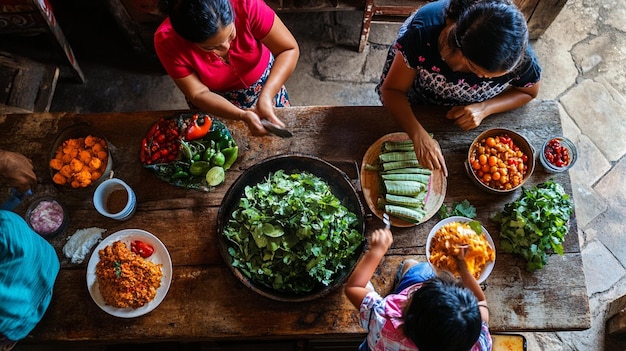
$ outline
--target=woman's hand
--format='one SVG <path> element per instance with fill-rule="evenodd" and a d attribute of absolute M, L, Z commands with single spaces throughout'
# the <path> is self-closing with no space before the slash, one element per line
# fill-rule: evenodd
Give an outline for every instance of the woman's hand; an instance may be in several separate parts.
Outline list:
<path fill-rule="evenodd" d="M 35 187 L 37 183 L 37 179 L 34 171 L 34 167 L 31 160 L 23 155 L 18 153 L 2 150 L 0 150 L 0 178 L 4 180 L 9 185 L 16 188 L 20 192 L 24 192 Z"/>
<path fill-rule="evenodd" d="M 269 134 L 267 130 L 266 130 L 261 123 L 261 118 L 255 111 L 255 109 L 246 109 L 248 110 L 243 110 L 239 118 L 246 123 L 250 132 L 254 136 L 264 136 Z"/>
<path fill-rule="evenodd" d="M 425 132 L 411 138 L 413 142 L 416 156 L 420 164 L 425 167 L 432 170 L 435 169 L 442 169 L 446 177 L 448 176 L 448 172 L 440 146 L 437 141 Z"/>
<path fill-rule="evenodd" d="M 458 126 L 464 130 L 470 130 L 475 128 L 479 126 L 483 119 L 487 117 L 487 115 L 485 112 L 485 103 L 477 103 L 464 106 L 457 106 L 453 107 L 447 112 L 446 117 L 449 119 L 455 120 L 455 122 Z"/>
<path fill-rule="evenodd" d="M 285 123 L 276 116 L 275 112 L 275 108 L 273 102 L 274 102 L 272 98 L 268 98 L 264 95 L 260 95 L 255 106 L 251 109 L 258 115 L 260 119 L 266 119 L 272 123 L 280 127 L 284 128 L 286 127 Z"/>

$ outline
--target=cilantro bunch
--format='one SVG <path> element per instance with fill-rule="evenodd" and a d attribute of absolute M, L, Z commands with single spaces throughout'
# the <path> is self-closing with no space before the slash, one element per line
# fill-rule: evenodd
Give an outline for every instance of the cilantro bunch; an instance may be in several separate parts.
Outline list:
<path fill-rule="evenodd" d="M 548 254 L 553 252 L 563 256 L 564 252 L 562 244 L 569 229 L 568 222 L 573 211 L 572 203 L 561 185 L 551 180 L 536 186 L 531 189 L 522 189 L 522 193 L 516 201 L 506 204 L 503 211 L 494 215 L 493 220 L 500 224 L 500 245 L 505 252 L 520 254 L 527 261 L 526 270 L 530 272 L 543 268 L 547 261 Z"/>
<path fill-rule="evenodd" d="M 452 216 L 461 216 L 473 219 L 476 217 L 476 208 L 466 199 L 460 202 L 453 202 L 451 210 L 450 211 L 444 203 L 438 211 L 438 214 L 441 220 Z"/>
<path fill-rule="evenodd" d="M 238 205 L 224 229 L 224 234 L 229 242 L 228 252 L 232 259 L 232 266 L 237 268 L 246 276 L 255 282 L 280 292 L 304 294 L 322 285 L 329 286 L 341 271 L 355 262 L 357 258 L 356 252 L 363 241 L 363 236 L 358 230 L 358 216 L 349 211 L 333 193 L 325 181 L 307 172 L 288 174 L 279 169 L 257 185 L 246 187 Z"/>

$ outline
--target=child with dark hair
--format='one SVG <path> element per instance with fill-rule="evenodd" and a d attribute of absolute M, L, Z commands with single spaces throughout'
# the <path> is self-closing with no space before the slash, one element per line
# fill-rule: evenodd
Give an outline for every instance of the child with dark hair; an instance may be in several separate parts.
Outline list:
<path fill-rule="evenodd" d="M 284 83 L 294 71 L 299 55 L 299 47 L 294 37 L 275 13 L 263 0 L 159 0 L 159 8 L 168 16 L 159 27 L 154 36 L 155 50 L 165 70 L 185 96 L 190 105 L 212 115 L 224 118 L 244 121 L 253 135 L 268 135 L 260 120 L 265 119 L 283 128 L 285 124 L 275 115 L 274 108 L 290 105 Z"/>
<path fill-rule="evenodd" d="M 370 247 L 356 267 L 345 286 L 345 295 L 360 312 L 360 323 L 368 332 L 366 340 L 360 345 L 359 350 L 373 350 L 466 351 L 491 350 L 492 342 L 488 327 L 489 313 L 485 296 L 477 281 L 467 269 L 464 250 L 457 258 L 460 274 L 460 282 L 450 272 L 442 271 L 435 273 L 430 264 L 410 259 L 404 261 L 399 267 L 394 292 L 383 298 L 373 288 L 369 281 L 381 260 L 393 242 L 391 231 L 387 229 L 379 229 L 373 232 L 369 242 Z"/>
<path fill-rule="evenodd" d="M 488 116 L 520 107 L 537 97 L 540 85 L 541 69 L 528 42 L 528 31 L 525 18 L 516 6 L 507 0 L 440 0 L 425 5 L 408 18 L 401 27 L 395 42 L 390 47 L 377 90 L 384 105 L 414 143 L 416 155 L 421 164 L 430 169 L 442 169 L 447 176 L 447 169 L 440 147 L 422 126 L 413 111 L 412 106 L 421 104 L 447 106 L 451 107 L 445 116 L 466 131 L 475 128 Z"/>

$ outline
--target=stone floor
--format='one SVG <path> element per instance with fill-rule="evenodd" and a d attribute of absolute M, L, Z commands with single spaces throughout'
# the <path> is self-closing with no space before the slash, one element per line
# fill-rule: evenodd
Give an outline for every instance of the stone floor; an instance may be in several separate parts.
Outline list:
<path fill-rule="evenodd" d="M 528 341 L 528 350 L 625 350 L 624 346 L 605 340 L 604 331 L 610 302 L 626 293 L 626 240 L 622 240 L 626 215 L 626 103 L 626 76 L 624 64 L 626 56 L 626 0 L 569 0 L 557 18 L 543 35 L 532 44 L 543 68 L 542 88 L 539 98 L 558 100 L 560 107 L 564 134 L 576 143 L 579 151 L 579 158 L 571 174 L 581 247 L 592 316 L 592 326 L 588 330 L 572 332 L 523 333 Z M 379 76 L 386 51 L 398 28 L 398 24 L 374 24 L 365 51 L 359 54 L 355 50 L 359 32 L 360 13 L 325 13 L 312 17 L 286 14 L 283 18 L 300 43 L 302 54 L 296 71 L 286 85 L 294 105 L 380 105 L 373 88 Z M 106 26 L 101 17 L 95 20 L 88 16 L 63 28 L 88 80 L 83 84 L 75 83 L 63 69 L 50 111 L 99 112 L 153 110 L 187 108 L 184 99 L 171 81 L 160 69 L 157 61 L 140 59 L 122 50 L 123 38 L 114 43 L 97 41 L 89 31 L 80 30 L 86 26 Z M 558 289 L 558 276 L 554 287 Z"/>

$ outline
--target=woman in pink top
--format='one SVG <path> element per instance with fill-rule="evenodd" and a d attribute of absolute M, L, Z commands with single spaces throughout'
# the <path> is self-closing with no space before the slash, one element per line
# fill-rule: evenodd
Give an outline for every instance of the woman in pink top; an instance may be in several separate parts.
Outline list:
<path fill-rule="evenodd" d="M 156 52 L 168 74 L 186 97 L 190 104 L 207 113 L 223 118 L 245 121 L 253 135 L 264 135 L 268 133 L 261 124 L 262 118 L 284 128 L 284 123 L 275 116 L 274 107 L 290 106 L 284 83 L 294 71 L 299 55 L 299 47 L 294 37 L 274 12 L 263 0 L 159 0 L 160 9 L 169 15 L 155 32 L 154 40 Z"/>

